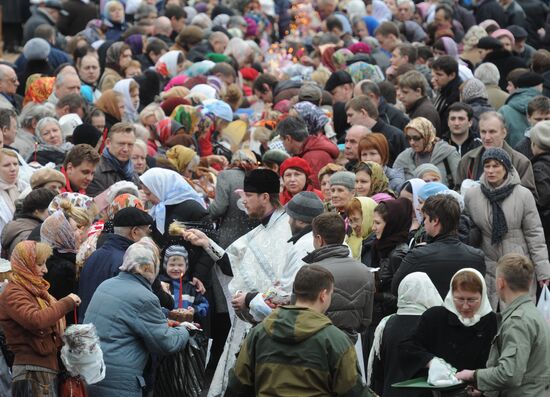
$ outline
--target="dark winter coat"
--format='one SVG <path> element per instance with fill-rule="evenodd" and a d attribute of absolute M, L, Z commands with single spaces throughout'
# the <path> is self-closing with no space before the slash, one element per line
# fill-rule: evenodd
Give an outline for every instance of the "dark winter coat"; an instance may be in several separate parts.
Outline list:
<path fill-rule="evenodd" d="M 415 272 L 423 272 L 427 274 L 443 299 L 445 298 L 449 290 L 450 282 L 455 273 L 459 270 L 465 268 L 473 268 L 479 271 L 483 276 L 485 273 L 485 262 L 484 253 L 480 250 L 469 246 L 461 242 L 456 235 L 442 235 L 434 238 L 429 244 L 417 247 L 407 253 L 393 277 L 391 288 L 393 294 L 397 295 L 398 288 L 401 281 L 409 274 Z"/>
<path fill-rule="evenodd" d="M 447 124 L 448 116 L 448 108 L 454 103 L 460 101 L 460 92 L 459 88 L 462 82 L 462 81 L 458 75 L 455 78 L 442 88 L 436 96 L 434 100 L 434 106 L 438 112 L 441 123 L 441 130 L 437 132 L 439 137 L 444 137 L 448 135 L 449 131 L 448 122 Z"/>
<path fill-rule="evenodd" d="M 372 319 L 373 299 L 375 287 L 373 274 L 362 264 L 349 256 L 349 247 L 342 245 L 327 245 L 312 252 L 303 259 L 305 263 L 319 265 L 327 269 L 333 274 L 335 281 L 331 304 L 325 315 L 331 319 L 333 324 L 343 331 L 355 342 L 358 333 L 362 333 L 370 324 Z"/>
<path fill-rule="evenodd" d="M 370 129 L 374 132 L 378 132 L 383 134 L 386 138 L 388 142 L 389 148 L 389 156 L 388 165 L 391 166 L 401 152 L 409 146 L 404 134 L 401 130 L 387 123 L 379 118 L 376 124 Z"/>
<path fill-rule="evenodd" d="M 435 128 L 439 137 L 442 133 L 442 127 L 440 117 L 438 112 L 429 98 L 423 97 L 418 100 L 410 109 L 407 109 L 407 114 L 411 120 L 417 117 L 423 117 L 431 121 Z"/>
<path fill-rule="evenodd" d="M 104 236 L 103 244 L 86 260 L 80 274 L 78 290 L 78 294 L 81 299 L 81 303 L 79 307 L 79 321 L 82 321 L 93 295 L 97 288 L 102 282 L 119 274 L 119 268 L 123 262 L 123 257 L 128 247 L 135 242 L 125 237 L 107 232 Z"/>
<path fill-rule="evenodd" d="M 125 176 L 119 173 L 107 159 L 102 156 L 95 170 L 94 178 L 87 189 L 87 195 L 94 197 L 98 195 L 110 187 L 115 183 L 120 181 L 127 180 Z M 138 176 L 135 172 L 133 178 L 129 181 L 141 186 Z"/>
<path fill-rule="evenodd" d="M 494 50 L 490 53 L 484 58 L 483 62 L 489 62 L 494 64 L 498 69 L 500 73 L 499 87 L 506 92 L 507 83 L 507 79 L 508 73 L 517 68 L 526 68 L 527 66 L 522 59 L 518 57 L 503 49 L 499 50 Z M 496 3 L 496 0 L 490 0 L 492 1 Z M 498 8 L 501 6 L 497 4 Z"/>
<path fill-rule="evenodd" d="M 63 2 L 64 9 L 68 12 L 69 16 L 61 16 L 58 27 L 62 34 L 69 36 L 73 36 L 85 29 L 87 24 L 89 21 L 98 17 L 98 7 L 93 2 L 86 4 L 80 0 L 67 0 Z"/>
<path fill-rule="evenodd" d="M 472 98 L 468 100 L 463 102 L 471 106 L 473 110 L 472 127 L 469 129 L 479 135 L 479 118 L 482 113 L 495 110 L 489 103 L 487 98 L 477 97 L 479 98 Z"/>
<path fill-rule="evenodd" d="M 531 141 L 530 137 L 525 136 L 513 149 L 522 154 L 530 160 L 534 157 L 531 146 Z"/>
<path fill-rule="evenodd" d="M 483 0 L 479 2 L 475 8 L 474 14 L 477 22 L 479 24 L 487 19 L 492 19 L 496 21 L 498 25 L 503 27 L 506 26 L 507 19 L 504 10 L 496 0 Z"/>
<path fill-rule="evenodd" d="M 392 126 L 402 131 L 410 120 L 408 116 L 404 113 L 391 104 L 387 103 L 384 97 L 380 97 L 378 107 L 379 119 Z"/>
<path fill-rule="evenodd" d="M 66 40 L 57 30 L 56 24 L 54 20 L 50 17 L 44 9 L 40 7 L 36 7 L 32 12 L 31 16 L 25 23 L 23 27 L 23 43 L 25 43 L 29 40 L 34 37 L 34 34 L 37 27 L 43 24 L 49 25 L 55 29 L 56 33 L 55 45 L 59 48 L 64 48 Z"/>
<path fill-rule="evenodd" d="M 542 41 L 537 31 L 541 28 L 545 26 L 545 20 L 549 10 L 548 4 L 546 2 L 538 0 L 516 0 L 516 1 L 524 11 L 526 15 L 526 26 L 524 26 L 528 33 L 527 43 L 537 49 L 541 47 L 546 41 L 546 46 L 548 46 L 549 35 L 550 29 L 546 28 L 546 37 Z"/>
<path fill-rule="evenodd" d="M 468 133 L 468 138 L 460 145 L 453 142 L 450 136 L 447 140 L 448 143 L 456 148 L 460 156 L 463 157 L 467 153 L 472 150 L 482 145 L 482 142 L 478 134 L 474 133 L 471 129 Z"/>
<path fill-rule="evenodd" d="M 459 371 L 466 369 L 476 369 L 485 368 L 491 346 L 491 342 L 497 331 L 497 322 L 496 315 L 492 312 L 486 315 L 475 325 L 467 327 L 462 324 L 456 315 L 442 306 L 430 308 L 422 314 L 416 330 L 411 338 L 404 341 L 399 345 L 399 352 L 400 362 L 404 368 L 411 371 L 416 370 L 416 377 L 427 373 L 426 366 L 435 356 L 443 359 Z"/>
<path fill-rule="evenodd" d="M 539 195 L 536 201 L 538 209 L 545 235 L 546 245 L 550 246 L 550 152 L 545 152 L 532 158 L 531 161 L 533 165 L 533 170 L 535 181 Z"/>
<path fill-rule="evenodd" d="M 48 272 L 44 277 L 50 284 L 49 292 L 55 299 L 59 300 L 71 293 L 77 293 L 77 289 L 78 285 L 76 275 L 76 254 L 72 253 L 61 253 L 54 249 L 52 256 L 50 256 L 46 262 Z M 72 312 L 66 315 L 67 325 L 74 323 L 74 317 Z"/>

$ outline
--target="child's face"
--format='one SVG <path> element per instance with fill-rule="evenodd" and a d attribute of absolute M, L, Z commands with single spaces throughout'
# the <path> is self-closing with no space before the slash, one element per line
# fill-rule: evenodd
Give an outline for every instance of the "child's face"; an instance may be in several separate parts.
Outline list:
<path fill-rule="evenodd" d="M 187 267 L 186 262 L 184 257 L 180 256 L 173 256 L 168 259 L 166 271 L 168 276 L 172 279 L 179 279 L 179 277 L 185 275 L 186 269 Z"/>

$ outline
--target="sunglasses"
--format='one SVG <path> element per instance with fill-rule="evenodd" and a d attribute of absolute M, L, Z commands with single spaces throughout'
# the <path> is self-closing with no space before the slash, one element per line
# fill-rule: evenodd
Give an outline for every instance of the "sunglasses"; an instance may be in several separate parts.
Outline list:
<path fill-rule="evenodd" d="M 423 139 L 422 138 L 421 136 L 414 136 L 406 135 L 406 139 L 409 141 L 412 141 L 410 140 L 417 142 Z"/>

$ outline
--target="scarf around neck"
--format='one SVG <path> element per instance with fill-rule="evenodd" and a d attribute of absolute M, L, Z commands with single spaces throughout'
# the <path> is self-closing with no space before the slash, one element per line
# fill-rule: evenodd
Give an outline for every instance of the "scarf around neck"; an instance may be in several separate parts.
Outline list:
<path fill-rule="evenodd" d="M 105 159 L 111 164 L 120 175 L 124 176 L 124 180 L 132 181 L 134 176 L 134 167 L 131 159 L 124 163 L 121 162 L 111 154 L 107 148 L 105 148 L 102 154 Z"/>
<path fill-rule="evenodd" d="M 516 183 L 509 183 L 504 186 L 494 189 L 489 188 L 483 184 L 481 184 L 481 191 L 490 203 L 492 211 L 492 219 L 491 242 L 493 244 L 497 244 L 501 242 L 508 231 L 507 221 L 501 205 L 504 200 L 509 196 L 510 196 L 516 186 Z"/>

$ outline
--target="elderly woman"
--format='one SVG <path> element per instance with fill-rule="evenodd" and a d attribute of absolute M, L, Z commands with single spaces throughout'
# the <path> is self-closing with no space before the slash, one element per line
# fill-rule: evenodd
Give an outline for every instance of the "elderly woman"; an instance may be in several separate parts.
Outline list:
<path fill-rule="evenodd" d="M 480 248 L 484 251 L 487 272 L 486 277 L 491 305 L 496 309 L 498 301 L 495 277 L 496 262 L 504 255 L 508 253 L 521 253 L 529 257 L 534 264 L 537 277 L 540 283 L 550 281 L 550 265 L 543 230 L 534 197 L 530 191 L 521 185 L 517 171 L 513 168 L 509 154 L 500 148 L 492 148 L 485 151 L 482 158 L 484 172 L 480 179 L 480 185 L 473 187 L 466 192 L 465 199 L 465 211 L 480 231 L 482 240 Z"/>
<path fill-rule="evenodd" d="M 389 188 L 397 193 L 405 181 L 405 177 L 402 170 L 394 168 L 388 166 L 389 156 L 389 145 L 385 136 L 380 133 L 370 133 L 360 140 L 358 148 L 358 158 L 364 162 L 371 161 L 376 163 L 383 167 L 384 172 L 389 181 Z"/>
<path fill-rule="evenodd" d="M 123 70 L 128 66 L 132 59 L 132 52 L 130 47 L 126 44 L 122 42 L 114 42 L 107 50 L 105 60 L 105 69 L 98 84 L 98 88 L 102 93 L 114 87 L 115 83 L 123 79 Z"/>
<path fill-rule="evenodd" d="M 389 183 L 388 179 L 384 173 L 383 168 L 378 164 L 371 161 L 361 162 L 355 167 L 356 182 L 356 186 L 355 188 L 357 196 L 370 197 L 381 193 L 385 193 L 394 198 L 395 198 L 395 194 L 389 189 Z"/>
<path fill-rule="evenodd" d="M 46 243 L 53 249 L 53 253 L 46 262 L 48 270 L 48 274 L 46 280 L 51 284 L 51 295 L 58 299 L 72 292 L 76 292 L 78 284 L 78 270 L 76 264 L 76 254 L 80 246 L 86 237 L 86 233 L 91 224 L 92 220 L 89 213 L 81 208 L 76 207 L 68 201 L 65 200 L 60 203 L 60 209 L 56 210 L 52 215 L 45 219 L 40 228 L 40 235 L 41 241 Z M 67 321 L 68 325 L 73 323 L 73 317 L 68 315 Z"/>
<path fill-rule="evenodd" d="M 184 64 L 185 58 L 182 52 L 174 50 L 166 53 L 161 56 L 156 63 L 155 68 L 158 73 L 162 76 L 168 80 L 176 76 L 182 72 L 184 68 Z"/>
<path fill-rule="evenodd" d="M 0 233 L 2 233 L 3 228 L 13 219 L 16 208 L 15 203 L 21 193 L 27 186 L 26 184 L 19 180 L 19 164 L 17 155 L 14 151 L 7 149 L 0 149 Z"/>
<path fill-rule="evenodd" d="M 34 152 L 29 159 L 26 160 L 29 162 L 36 162 L 41 165 L 45 165 L 50 162 L 59 165 L 63 163 L 66 153 L 73 147 L 72 143 L 64 142 L 63 136 L 59 122 L 55 119 L 51 117 L 47 117 L 40 119 L 36 125 L 35 133 L 39 143 Z"/>
<path fill-rule="evenodd" d="M 458 271 L 450 281 L 450 288 L 443 305 L 428 309 L 421 315 L 417 327 L 412 336 L 399 345 L 399 365 L 409 378 L 425 375 L 426 369 L 433 365 L 435 361 L 443 360 L 458 370 L 474 368 L 484 368 L 491 348 L 491 343 L 497 331 L 497 322 L 496 315 L 492 312 L 487 295 L 484 278 L 476 269 L 466 268 Z"/>
<path fill-rule="evenodd" d="M 348 207 L 355 195 L 355 174 L 348 171 L 340 171 L 333 174 L 330 178 L 331 202 L 332 207 L 345 219 L 347 218 L 347 213 Z"/>
<path fill-rule="evenodd" d="M 417 117 L 409 122 L 404 131 L 407 139 L 411 147 L 406 149 L 398 155 L 393 165 L 394 168 L 403 169 L 406 179 L 413 178 L 415 169 L 422 164 L 429 163 L 436 165 L 439 169 L 444 183 L 453 189 L 458 177 L 457 170 L 460 157 L 455 148 L 443 140 L 436 141 L 436 130 L 432 123 L 424 117 Z"/>
<path fill-rule="evenodd" d="M 322 201 L 323 199 L 322 193 L 318 190 L 314 188 L 311 180 L 312 170 L 308 163 L 303 159 L 299 157 L 292 157 L 282 162 L 280 169 L 280 175 L 283 181 L 283 189 L 280 195 L 280 201 L 283 206 L 290 201 L 294 195 L 302 191 L 313 191 Z"/>
<path fill-rule="evenodd" d="M 318 178 L 321 192 L 323 194 L 325 207 L 331 207 L 331 199 L 330 178 L 334 173 L 345 170 L 344 166 L 338 164 L 330 163 L 325 166 L 321 168 L 318 174 Z"/>
<path fill-rule="evenodd" d="M 134 166 L 134 170 L 138 175 L 142 175 L 148 168 L 147 161 L 147 152 L 148 150 L 147 145 L 144 141 L 140 139 L 136 139 L 134 146 L 132 150 L 131 159 Z"/>
<path fill-rule="evenodd" d="M 411 392 L 390 387 L 394 383 L 411 379 L 414 374 L 407 373 L 406 369 L 396 365 L 399 361 L 399 346 L 401 342 L 411 337 L 418 324 L 422 314 L 428 309 L 436 306 L 440 306 L 443 302 L 437 290 L 426 273 L 415 272 L 406 276 L 399 285 L 397 305 L 397 313 L 384 317 L 375 330 L 373 346 L 370 352 L 367 371 L 369 384 L 377 394 L 387 397 L 409 396 Z"/>
<path fill-rule="evenodd" d="M 360 261 L 362 260 L 362 254 L 367 255 L 374 239 L 368 237 L 373 236 L 372 231 L 373 218 L 374 210 L 378 203 L 369 197 L 356 197 L 351 200 L 351 202 L 348 208 L 348 214 L 350 226 L 352 231 L 350 235 L 347 237 L 346 242 L 350 248 L 353 258 Z M 369 246 L 365 249 L 363 248 L 366 244 Z"/>
<path fill-rule="evenodd" d="M 181 326 L 173 328 L 169 327 L 156 295 L 152 292 L 151 287 L 159 272 L 160 260 L 160 251 L 151 239 L 146 237 L 133 244 L 127 249 L 119 275 L 102 283 L 95 292 L 86 312 L 84 323 L 94 323 L 99 336 L 105 364 L 108 369 L 104 380 L 88 387 L 89 397 L 117 397 L 121 396 L 142 397 L 142 387 L 147 386 L 143 377 L 144 370 L 151 353 L 164 355 L 176 353 L 186 345 L 189 336 L 187 330 Z"/>
<path fill-rule="evenodd" d="M 65 326 L 64 316 L 80 303 L 80 298 L 74 294 L 69 294 L 58 301 L 48 293 L 49 284 L 43 277 L 47 272 L 46 261 L 53 251 L 47 244 L 30 241 L 23 241 L 16 246 L 11 257 L 11 265 L 12 271 L 11 280 L 0 297 L 0 325 L 6 337 L 8 347 L 15 355 L 12 371 L 12 396 L 57 396 L 58 352 L 61 346 L 61 339 Z"/>

